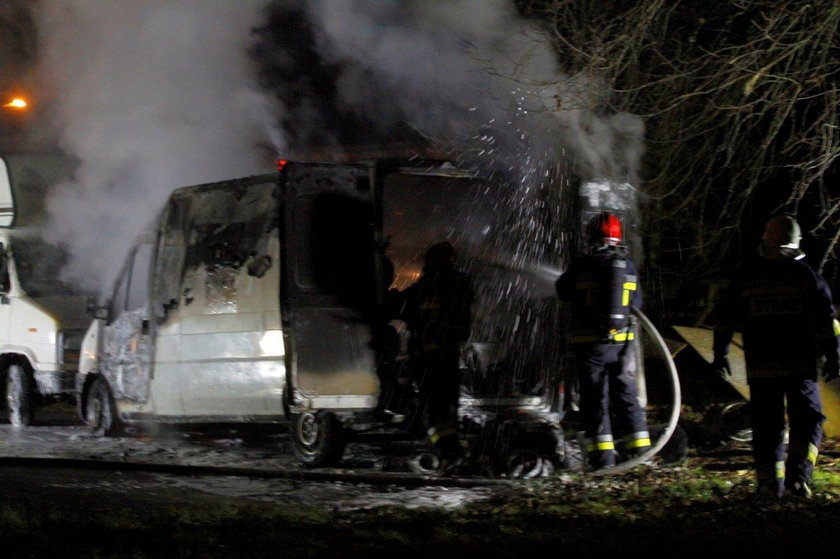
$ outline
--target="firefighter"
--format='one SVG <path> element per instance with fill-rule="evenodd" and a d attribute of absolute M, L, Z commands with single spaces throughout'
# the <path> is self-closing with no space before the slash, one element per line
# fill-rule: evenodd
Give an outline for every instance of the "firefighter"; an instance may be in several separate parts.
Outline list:
<path fill-rule="evenodd" d="M 728 354 L 734 330 L 742 330 L 747 378 L 750 395 L 752 446 L 758 496 L 781 498 L 786 491 L 795 496 L 807 498 L 811 495 L 810 483 L 823 433 L 824 416 L 817 381 L 819 359 L 826 358 L 822 371 L 826 381 L 837 378 L 840 367 L 840 327 L 836 320 L 830 290 L 823 278 L 802 260 L 804 254 L 799 248 L 801 233 L 798 223 L 789 215 L 777 215 L 767 222 L 762 238 L 757 261 L 745 267 L 724 293 L 714 311 L 714 368 L 721 375 L 731 375 Z M 789 441 L 785 463 L 785 411 L 789 420 Z"/>
<path fill-rule="evenodd" d="M 621 245 L 622 233 L 620 220 L 613 214 L 605 212 L 594 216 L 587 226 L 588 252 L 575 260 L 555 284 L 560 300 L 571 305 L 572 321 L 568 343 L 574 356 L 580 389 L 580 408 L 587 440 L 587 464 L 596 471 L 616 464 L 616 446 L 613 429 L 613 420 L 627 456 L 638 456 L 647 451 L 651 444 L 646 417 L 638 398 L 636 367 L 630 306 L 641 307 L 642 300 L 636 268 L 627 255 L 627 248 Z"/>
<path fill-rule="evenodd" d="M 426 412 L 426 426 L 429 439 L 439 451 L 441 473 L 447 473 L 457 468 L 463 460 L 464 454 L 458 431 L 458 405 L 461 381 L 460 361 L 461 351 L 470 334 L 471 322 L 471 309 L 474 296 L 469 276 L 455 269 L 455 248 L 448 242 L 441 242 L 430 247 L 424 257 L 425 263 L 421 277 L 402 293 L 402 309 L 399 317 L 406 323 L 409 333 L 409 360 L 412 376 L 418 385 L 421 407 Z"/>

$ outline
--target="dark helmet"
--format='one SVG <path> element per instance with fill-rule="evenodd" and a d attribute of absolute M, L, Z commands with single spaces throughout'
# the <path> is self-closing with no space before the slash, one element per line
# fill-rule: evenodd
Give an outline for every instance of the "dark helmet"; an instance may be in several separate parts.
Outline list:
<path fill-rule="evenodd" d="M 608 212 L 602 212 L 591 219 L 588 224 L 586 231 L 590 244 L 616 246 L 622 241 L 622 229 L 620 220 L 615 215 Z"/>
<path fill-rule="evenodd" d="M 799 249 L 802 236 L 800 226 L 794 218 L 788 215 L 781 214 L 773 217 L 767 222 L 762 238 L 762 242 L 767 248 Z"/>
<path fill-rule="evenodd" d="M 431 246 L 427 251 L 424 257 L 426 267 L 436 269 L 444 269 L 453 267 L 455 256 L 455 250 L 452 244 L 444 241 Z"/>

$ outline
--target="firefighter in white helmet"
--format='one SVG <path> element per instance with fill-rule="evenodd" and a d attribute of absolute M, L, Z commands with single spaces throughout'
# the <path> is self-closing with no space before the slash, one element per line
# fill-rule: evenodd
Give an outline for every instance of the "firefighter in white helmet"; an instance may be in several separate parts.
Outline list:
<path fill-rule="evenodd" d="M 750 399 L 753 456 L 759 497 L 781 498 L 786 494 L 808 498 L 811 494 L 810 483 L 823 433 L 824 416 L 817 381 L 819 359 L 825 358 L 822 372 L 826 381 L 835 380 L 840 370 L 840 332 L 829 287 L 822 277 L 802 260 L 800 227 L 792 216 L 776 215 L 767 222 L 759 250 L 760 258 L 746 266 L 725 292 L 715 308 L 714 366 L 719 374 L 732 375 L 727 357 L 734 330 L 742 331 Z M 789 419 L 789 442 L 785 458 L 785 413 Z"/>

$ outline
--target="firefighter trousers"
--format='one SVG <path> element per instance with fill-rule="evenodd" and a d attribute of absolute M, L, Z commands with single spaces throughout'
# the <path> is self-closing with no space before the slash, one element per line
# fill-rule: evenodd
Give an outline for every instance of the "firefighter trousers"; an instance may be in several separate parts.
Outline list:
<path fill-rule="evenodd" d="M 580 405 L 585 433 L 588 440 L 587 459 L 592 468 L 598 469 L 614 465 L 616 457 L 613 428 L 615 421 L 616 434 L 623 438 L 627 449 L 632 452 L 643 451 L 651 445 L 645 413 L 639 402 L 637 385 L 634 346 L 630 343 L 599 344 L 580 344 L 573 346 L 580 385 Z"/>
<path fill-rule="evenodd" d="M 417 382 L 421 408 L 425 412 L 428 438 L 438 447 L 443 457 L 460 453 L 460 439 L 458 431 L 458 408 L 462 374 L 459 367 L 460 347 L 420 351 L 412 356 L 414 360 L 413 374 Z"/>
<path fill-rule="evenodd" d="M 772 490 L 780 494 L 785 487 L 790 488 L 797 482 L 808 483 L 811 479 L 823 434 L 822 425 L 826 418 L 823 414 L 818 385 L 815 380 L 801 379 L 749 379 L 753 455 L 758 485 Z M 787 455 L 785 459 L 785 419 L 786 411 L 789 426 Z"/>

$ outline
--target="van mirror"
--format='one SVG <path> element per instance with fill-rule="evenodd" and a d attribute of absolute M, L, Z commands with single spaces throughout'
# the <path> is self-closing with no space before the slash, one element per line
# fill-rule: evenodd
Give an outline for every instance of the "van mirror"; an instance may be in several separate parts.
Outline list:
<path fill-rule="evenodd" d="M 8 166 L 4 159 L 0 157 L 0 227 L 8 227 L 12 226 L 14 219 L 14 202 Z"/>
<path fill-rule="evenodd" d="M 9 256 L 3 243 L 0 243 L 0 292 L 4 295 L 10 291 L 11 285 L 9 270 Z"/>
<path fill-rule="evenodd" d="M 106 301 L 102 304 L 98 304 L 96 297 L 88 297 L 86 305 L 86 312 L 95 319 L 107 320 L 109 316 L 110 301 Z"/>
<path fill-rule="evenodd" d="M 12 183 L 9 177 L 9 168 L 4 159 L 0 156 L 0 227 L 11 227 L 15 219 L 15 200 L 12 194 Z"/>

